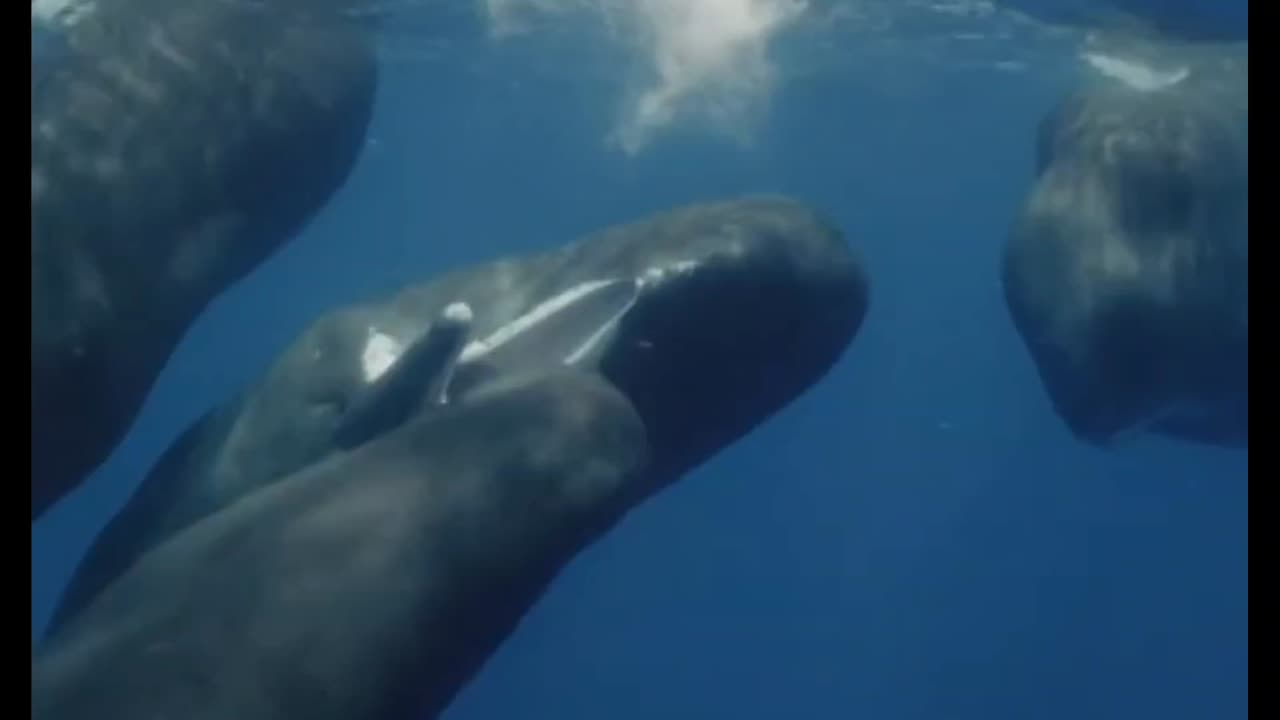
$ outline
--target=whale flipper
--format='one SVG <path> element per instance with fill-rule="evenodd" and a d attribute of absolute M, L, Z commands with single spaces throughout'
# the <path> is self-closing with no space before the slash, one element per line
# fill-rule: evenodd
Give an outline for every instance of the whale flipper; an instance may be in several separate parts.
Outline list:
<path fill-rule="evenodd" d="M 344 416 L 334 435 L 335 446 L 345 450 L 359 446 L 401 424 L 425 402 L 433 404 L 443 402 L 444 390 L 451 380 L 456 362 L 469 335 L 473 313 L 465 303 L 453 303 L 447 306 L 421 337 L 410 345 L 399 358 L 358 396 Z"/>

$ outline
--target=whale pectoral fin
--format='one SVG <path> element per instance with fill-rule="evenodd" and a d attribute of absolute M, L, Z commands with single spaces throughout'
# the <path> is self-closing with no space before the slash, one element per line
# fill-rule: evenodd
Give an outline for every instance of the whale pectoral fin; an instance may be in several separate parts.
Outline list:
<path fill-rule="evenodd" d="M 443 394 L 443 389 L 450 379 L 459 354 L 469 334 L 471 319 L 470 309 L 458 302 L 449 306 L 418 340 L 412 343 L 396 361 L 380 376 L 358 393 L 334 432 L 334 443 L 339 449 L 347 450 L 361 445 L 401 424 L 425 403 L 439 402 Z"/>
<path fill-rule="evenodd" d="M 423 365 L 406 362 L 408 355 L 419 349 L 429 346 L 429 339 L 425 336 L 409 347 L 404 356 L 394 363 L 379 377 L 369 385 L 359 390 L 334 431 L 333 441 L 335 446 L 342 450 L 348 450 L 361 445 L 401 424 L 409 417 L 421 401 L 422 397 L 411 390 L 415 386 L 427 387 L 430 378 L 417 377 L 421 373 L 431 373 L 435 371 Z"/>

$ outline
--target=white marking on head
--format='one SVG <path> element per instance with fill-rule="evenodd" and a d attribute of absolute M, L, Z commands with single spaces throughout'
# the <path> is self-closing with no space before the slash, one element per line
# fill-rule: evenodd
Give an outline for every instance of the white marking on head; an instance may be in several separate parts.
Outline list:
<path fill-rule="evenodd" d="M 662 266 L 652 266 L 643 271 L 638 279 L 638 283 L 642 289 L 658 286 L 672 277 L 689 274 L 701 265 L 697 260 L 681 260 Z"/>
<path fill-rule="evenodd" d="M 372 383 L 384 374 L 399 358 L 404 348 L 395 338 L 379 331 L 373 327 L 369 327 L 367 340 L 361 356 L 361 366 L 363 379 L 367 383 Z"/>
<path fill-rule="evenodd" d="M 1163 71 L 1138 61 L 1086 51 L 1081 56 L 1087 63 L 1104 76 L 1117 80 L 1131 88 L 1143 92 L 1153 92 L 1171 87 L 1185 80 L 1191 73 L 1185 65 L 1172 70 Z"/>

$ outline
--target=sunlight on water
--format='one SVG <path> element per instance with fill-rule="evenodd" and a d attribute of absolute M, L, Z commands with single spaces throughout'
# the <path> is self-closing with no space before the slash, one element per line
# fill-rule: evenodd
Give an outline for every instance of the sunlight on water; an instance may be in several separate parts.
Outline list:
<path fill-rule="evenodd" d="M 481 51 L 472 41 L 485 43 L 491 51 L 518 51 L 522 62 L 536 64 L 555 76 L 587 77 L 601 83 L 609 117 L 599 131 L 605 145 L 627 156 L 636 156 L 668 136 L 689 131 L 746 147 L 753 145 L 763 122 L 772 114 L 775 96 L 783 86 L 816 72 L 865 75 L 889 87 L 924 64 L 930 73 L 976 67 L 1003 73 L 1026 70 L 1038 54 L 1060 52 L 1039 42 L 1024 42 L 1029 31 L 1043 41 L 1043 28 L 1031 26 L 1018 15 L 1002 12 L 990 0 L 449 0 L 316 0 L 313 5 L 255 0 L 207 0 L 242 11 L 265 13 L 288 11 L 297 23 L 370 23 L 378 29 L 382 62 L 392 66 L 426 63 L 454 64 Z M 58 33 L 82 21 L 96 11 L 99 0 L 32 0 L 33 28 Z"/>
<path fill-rule="evenodd" d="M 490 39 L 496 44 L 561 33 L 571 26 L 624 52 L 628 69 L 616 69 L 610 81 L 616 93 L 613 125 L 605 134 L 611 147 L 635 156 L 666 134 L 686 130 L 708 133 L 744 146 L 753 143 L 755 132 L 771 112 L 774 97 L 784 84 L 819 67 L 844 73 L 868 70 L 889 82 L 912 64 L 934 60 L 946 68 L 981 67 L 1000 72 L 1023 69 L 1044 43 L 1020 41 L 1029 33 L 1040 39 L 1051 33 L 1017 13 L 1003 12 L 989 0 L 478 0 Z"/>
<path fill-rule="evenodd" d="M 625 89 L 623 108 L 609 139 L 629 155 L 639 152 L 661 131 L 682 120 L 709 126 L 736 138 L 745 138 L 754 119 L 765 110 L 776 72 L 769 56 L 770 43 L 808 10 L 809 2 L 798 0 L 484 0 L 492 35 L 501 38 L 528 31 L 535 23 L 548 17 L 587 13 L 601 21 L 612 37 L 641 54 L 647 72 L 639 87 Z"/>
<path fill-rule="evenodd" d="M 1020 42 L 1028 32 L 1045 35 L 1044 27 L 1033 27 L 1016 13 L 1006 13 L 987 0 L 463 0 L 446 4 L 430 0 L 331 0 L 346 21 L 377 21 L 393 61 L 436 61 L 453 57 L 459 38 L 442 39 L 439 28 L 457 28 L 456 19 L 467 14 L 477 18 L 490 46 L 495 48 L 557 37 L 609 49 L 614 59 L 594 67 L 611 89 L 612 121 L 599 132 L 609 146 L 629 156 L 637 155 L 669 133 L 692 130 L 748 147 L 771 110 L 778 88 L 828 62 L 840 65 L 841 73 L 873 70 L 880 82 L 892 84 L 913 63 L 946 58 L 941 68 L 984 67 L 998 72 L 1021 71 L 1036 61 L 1028 56 L 1044 44 Z M 1180 81 L 1186 72 L 1163 72 L 1110 54 L 1082 53 L 1078 57 L 1087 67 L 1142 90 L 1155 90 Z M 33 24 L 50 29 L 70 27 L 95 11 L 97 0 L 32 0 Z M 271 11 L 271 5 L 260 0 L 212 0 L 259 11 Z"/>

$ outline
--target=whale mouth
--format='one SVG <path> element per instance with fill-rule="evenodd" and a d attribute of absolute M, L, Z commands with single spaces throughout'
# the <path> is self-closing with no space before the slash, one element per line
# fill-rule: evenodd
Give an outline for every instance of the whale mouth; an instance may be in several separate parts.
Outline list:
<path fill-rule="evenodd" d="M 602 340 L 637 301 L 640 283 L 631 278 L 612 278 L 582 282 L 541 302 L 482 339 L 472 340 L 461 352 L 459 364 L 493 359 L 502 355 L 539 358 L 543 363 L 578 365 L 601 345 Z"/>
<path fill-rule="evenodd" d="M 692 260 L 682 260 L 663 265 L 650 266 L 633 277 L 614 277 L 580 282 L 540 302 L 482 337 L 470 339 L 458 355 L 457 364 L 462 370 L 458 384 L 470 384 L 469 377 L 478 382 L 474 367 L 484 366 L 485 379 L 504 374 L 526 374 L 561 366 L 587 367 L 596 365 L 607 351 L 621 321 L 634 307 L 697 270 L 702 263 Z M 413 342 L 404 342 L 371 326 L 361 354 L 361 376 L 365 383 L 374 383 L 399 362 Z M 449 394 L 459 394 L 456 386 Z M 454 305 L 467 306 L 455 300 Z"/>
<path fill-rule="evenodd" d="M 647 304 L 663 294 L 677 289 L 679 282 L 692 276 L 703 266 L 700 260 L 680 260 L 669 263 L 649 266 L 635 275 L 583 281 L 547 298 L 485 336 L 469 342 L 458 357 L 457 373 L 448 390 L 449 396 L 460 397 L 478 392 L 483 386 L 503 378 L 516 378 L 564 367 L 599 370 L 606 357 L 629 345 L 652 347 L 651 343 L 630 337 L 630 333 L 619 334 L 628 317 L 638 306 Z"/>
<path fill-rule="evenodd" d="M 481 338 L 470 339 L 456 358 L 459 365 L 487 364 L 496 372 L 519 369 L 523 370 L 560 365 L 580 367 L 598 360 L 621 319 L 642 297 L 658 291 L 673 279 L 694 271 L 699 265 L 693 261 L 683 261 L 667 266 L 653 266 L 634 278 L 611 278 L 581 282 L 540 302 Z M 399 362 L 412 342 L 404 342 L 372 326 L 367 329 L 367 336 L 360 357 L 361 378 L 367 385 L 377 381 Z M 455 301 L 451 306 L 470 307 Z"/>

